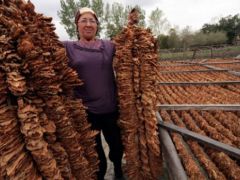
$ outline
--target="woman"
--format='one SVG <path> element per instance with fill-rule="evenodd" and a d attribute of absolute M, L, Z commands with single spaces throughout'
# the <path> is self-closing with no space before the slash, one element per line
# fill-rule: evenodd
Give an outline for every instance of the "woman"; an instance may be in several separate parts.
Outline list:
<path fill-rule="evenodd" d="M 96 36 L 98 29 L 99 21 L 94 11 L 89 8 L 85 7 L 78 11 L 75 17 L 75 23 L 77 27 L 79 41 L 70 41 L 64 42 L 69 60 L 69 65 L 77 71 L 80 79 L 84 82 L 83 86 L 76 88 L 75 93 L 77 98 L 81 98 L 84 104 L 87 108 L 88 119 L 92 125 L 92 129 L 102 131 L 110 150 L 109 155 L 110 160 L 114 163 L 115 178 L 122 178 L 122 173 L 121 162 L 123 154 L 123 148 L 120 134 L 120 130 L 117 124 L 118 115 L 116 87 L 112 65 L 113 58 L 115 49 L 113 44 L 110 41 L 97 39 Z M 96 138 L 96 147 L 100 162 L 99 165 L 99 171 L 97 175 L 99 180 L 103 179 L 106 172 L 107 166 L 106 158 L 102 146 L 100 132 Z"/>

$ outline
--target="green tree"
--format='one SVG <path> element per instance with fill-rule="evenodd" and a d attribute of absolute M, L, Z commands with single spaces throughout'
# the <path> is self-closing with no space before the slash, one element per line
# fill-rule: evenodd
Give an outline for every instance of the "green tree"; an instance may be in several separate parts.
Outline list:
<path fill-rule="evenodd" d="M 58 13 L 59 18 L 60 16 L 61 22 L 61 23 L 64 27 L 66 31 L 70 37 L 72 40 L 72 38 L 76 38 L 76 27 L 74 21 L 75 17 L 75 13 L 78 7 L 80 7 L 80 3 L 79 2 L 77 3 L 73 0 L 60 0 L 61 8 L 60 12 L 59 10 Z"/>
<path fill-rule="evenodd" d="M 233 16 L 230 15 L 226 17 L 221 18 L 218 23 L 214 24 L 204 24 L 201 30 L 202 32 L 207 33 L 214 32 L 225 31 L 228 39 L 228 43 L 233 45 L 238 35 L 240 35 L 240 15 L 238 14 L 237 14 Z"/>
<path fill-rule="evenodd" d="M 92 0 L 92 4 L 91 7 L 96 14 L 98 18 L 99 22 L 102 22 L 104 18 L 103 19 L 103 14 L 104 4 L 102 0 Z M 100 36 L 100 34 L 103 28 L 103 25 L 100 23 L 98 27 L 98 31 L 97 36 Z"/>
<path fill-rule="evenodd" d="M 193 36 L 193 40 L 192 45 L 197 46 L 202 46 L 211 45 L 222 44 L 227 42 L 227 37 L 225 32 L 221 31 L 216 32 L 204 33 L 200 31 L 200 32 L 195 33 Z"/>
<path fill-rule="evenodd" d="M 123 27 L 126 23 L 127 19 L 126 18 L 126 13 L 122 4 L 116 2 L 112 4 L 111 9 L 109 8 L 110 6 L 108 5 L 105 7 L 109 9 L 107 9 L 105 14 L 106 25 L 105 26 L 106 29 L 105 33 L 106 37 L 110 37 L 111 38 L 115 36 L 116 34 L 120 32 Z M 108 14 L 106 14 L 106 13 L 110 13 Z"/>
<path fill-rule="evenodd" d="M 208 39 L 208 34 L 211 34 L 209 33 L 204 33 L 200 31 L 200 32 L 195 33 L 193 36 L 193 40 L 192 45 L 196 46 L 200 46 L 207 45 L 207 40 L 208 42 L 207 37 Z"/>
<path fill-rule="evenodd" d="M 168 46 L 169 48 L 173 48 L 175 49 L 180 47 L 180 39 L 177 33 L 176 29 L 172 28 L 169 30 Z"/>
<path fill-rule="evenodd" d="M 162 35 L 158 35 L 157 38 L 156 38 L 159 45 L 160 49 L 168 49 L 169 48 L 168 39 L 169 41 L 169 36 L 168 35 L 160 34 Z"/>
<path fill-rule="evenodd" d="M 188 50 L 186 49 L 189 48 L 191 46 L 193 39 L 193 34 L 190 27 L 188 26 L 186 26 L 182 31 L 180 35 L 182 47 L 184 50 Z"/>
<path fill-rule="evenodd" d="M 108 37 L 112 38 L 122 30 L 125 25 L 126 27 L 128 20 L 128 16 L 130 12 L 133 8 L 136 8 L 139 12 L 139 26 L 145 27 L 145 11 L 138 6 L 133 7 L 131 6 L 125 6 L 125 7 L 121 4 L 116 2 L 112 4 L 111 9 L 109 4 L 106 5 L 105 10 L 105 23 L 106 21 L 105 30 L 105 36 Z"/>
<path fill-rule="evenodd" d="M 220 19 L 219 24 L 219 31 L 223 30 L 224 31 L 227 33 L 228 41 L 229 43 L 234 44 L 235 41 L 237 36 L 240 35 L 240 15 L 239 14 L 232 16 L 230 15 L 224 18 Z"/>
<path fill-rule="evenodd" d="M 110 8 L 110 4 L 108 2 L 105 6 L 103 14 L 103 17 L 104 21 L 107 21 L 109 16 L 111 12 Z"/>
<path fill-rule="evenodd" d="M 80 6 L 78 7 L 91 7 L 91 4 L 89 0 L 79 0 Z"/>
<path fill-rule="evenodd" d="M 102 0 L 91 0 L 93 1 L 85 0 L 81 0 L 77 1 L 73 0 L 60 0 L 61 5 L 61 9 L 62 10 L 58 11 L 58 16 L 59 16 L 61 20 L 61 25 L 62 23 L 66 31 L 71 39 L 77 38 L 77 34 L 76 27 L 74 20 L 75 20 L 75 15 L 78 9 L 82 7 L 89 7 L 93 9 L 96 13 L 100 22 L 103 18 L 103 9 L 104 5 Z M 100 25 L 98 33 L 100 33 L 102 29 Z"/>
<path fill-rule="evenodd" d="M 202 32 L 205 33 L 216 32 L 220 29 L 219 28 L 217 24 L 204 24 L 202 28 L 201 29 Z"/>
<path fill-rule="evenodd" d="M 213 45 L 226 43 L 228 39 L 227 36 L 226 32 L 222 31 L 219 31 L 215 33 L 210 33 L 208 38 L 207 39 L 207 45 Z"/>
<path fill-rule="evenodd" d="M 125 6 L 125 7 L 121 4 L 116 2 L 110 5 L 109 3 L 104 4 L 102 0 L 81 0 L 77 1 L 73 0 L 60 0 L 61 4 L 61 9 L 62 10 L 58 11 L 58 15 L 60 18 L 63 25 L 71 39 L 76 38 L 77 36 L 76 27 L 74 22 L 75 12 L 81 7 L 91 7 L 96 13 L 100 22 L 99 31 L 98 30 L 98 35 L 107 37 L 111 38 L 121 31 L 121 30 L 127 23 L 127 19 L 129 12 L 134 8 L 130 6 Z M 140 13 L 140 20 L 139 25 L 145 27 L 146 23 L 145 22 L 145 11 L 138 6 L 134 7 L 138 9 Z"/>
<path fill-rule="evenodd" d="M 98 20 L 102 21 L 100 20 L 103 19 L 103 12 L 104 4 L 102 0 L 93 0 L 92 2 L 92 6 L 91 6 L 95 13 L 96 13 L 98 18 L 101 18 Z"/>
<path fill-rule="evenodd" d="M 152 31 L 155 36 L 157 36 L 161 34 L 169 28 L 169 24 L 166 18 L 164 18 L 164 15 L 162 11 L 158 8 L 156 8 L 156 9 L 152 11 L 149 17 L 149 27 Z"/>

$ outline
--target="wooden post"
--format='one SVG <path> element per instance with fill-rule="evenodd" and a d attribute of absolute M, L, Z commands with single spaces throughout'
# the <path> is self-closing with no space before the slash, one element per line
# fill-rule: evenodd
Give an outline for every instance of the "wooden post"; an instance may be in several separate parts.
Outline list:
<path fill-rule="evenodd" d="M 192 60 L 195 59 L 197 51 L 199 50 L 197 48 L 193 50 L 193 53 Z"/>
<path fill-rule="evenodd" d="M 213 48 L 212 47 L 210 48 L 211 52 L 211 58 L 213 58 Z"/>

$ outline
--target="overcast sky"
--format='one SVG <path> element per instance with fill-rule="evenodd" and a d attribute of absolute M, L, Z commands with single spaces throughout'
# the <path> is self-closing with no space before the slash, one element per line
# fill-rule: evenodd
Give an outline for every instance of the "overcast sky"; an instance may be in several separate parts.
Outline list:
<path fill-rule="evenodd" d="M 181 29 L 187 26 L 190 26 L 192 30 L 197 30 L 201 28 L 203 24 L 208 23 L 216 22 L 219 17 L 224 17 L 228 15 L 234 15 L 240 12 L 240 0 L 103 0 L 104 3 L 109 2 L 119 2 L 125 5 L 138 5 L 146 11 L 147 17 L 150 12 L 158 7 L 159 9 L 163 11 L 165 17 L 169 22 L 173 26 L 177 26 Z M 56 32 L 61 40 L 65 40 L 69 38 L 65 30 L 61 24 L 56 12 L 60 10 L 60 0 L 30 0 L 35 6 L 35 12 L 42 13 L 47 16 L 53 17 L 53 22 L 56 27 Z"/>

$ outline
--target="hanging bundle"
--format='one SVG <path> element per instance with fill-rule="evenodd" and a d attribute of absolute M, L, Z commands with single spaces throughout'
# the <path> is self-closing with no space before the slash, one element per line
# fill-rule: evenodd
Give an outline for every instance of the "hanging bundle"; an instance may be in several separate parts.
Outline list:
<path fill-rule="evenodd" d="M 157 86 L 158 74 L 157 69 L 158 59 L 156 42 L 150 30 L 142 28 L 137 26 L 138 20 L 138 13 L 136 9 L 133 9 L 130 14 L 128 26 L 123 29 L 114 39 L 116 47 L 116 55 L 114 61 L 114 67 L 116 74 L 120 111 L 120 119 L 119 123 L 122 130 L 122 137 L 125 151 L 126 165 L 126 169 L 129 179 L 143 180 L 150 179 L 156 179 L 160 176 L 162 168 L 162 163 L 156 115 L 155 115 L 157 103 Z"/>
<path fill-rule="evenodd" d="M 90 126 L 86 118 L 85 108 L 80 100 L 73 99 L 73 88 L 82 84 L 75 71 L 68 67 L 68 60 L 65 54 L 65 49 L 54 32 L 55 28 L 51 22 L 52 18 L 46 17 L 41 14 L 37 14 L 34 10 L 34 6 L 30 1 L 26 2 L 22 0 L 12 0 L 4 1 L 0 0 L 0 118 L 0 179 L 95 179 L 98 168 L 98 158 L 95 149 L 95 137 L 98 132 L 91 131 Z"/>

